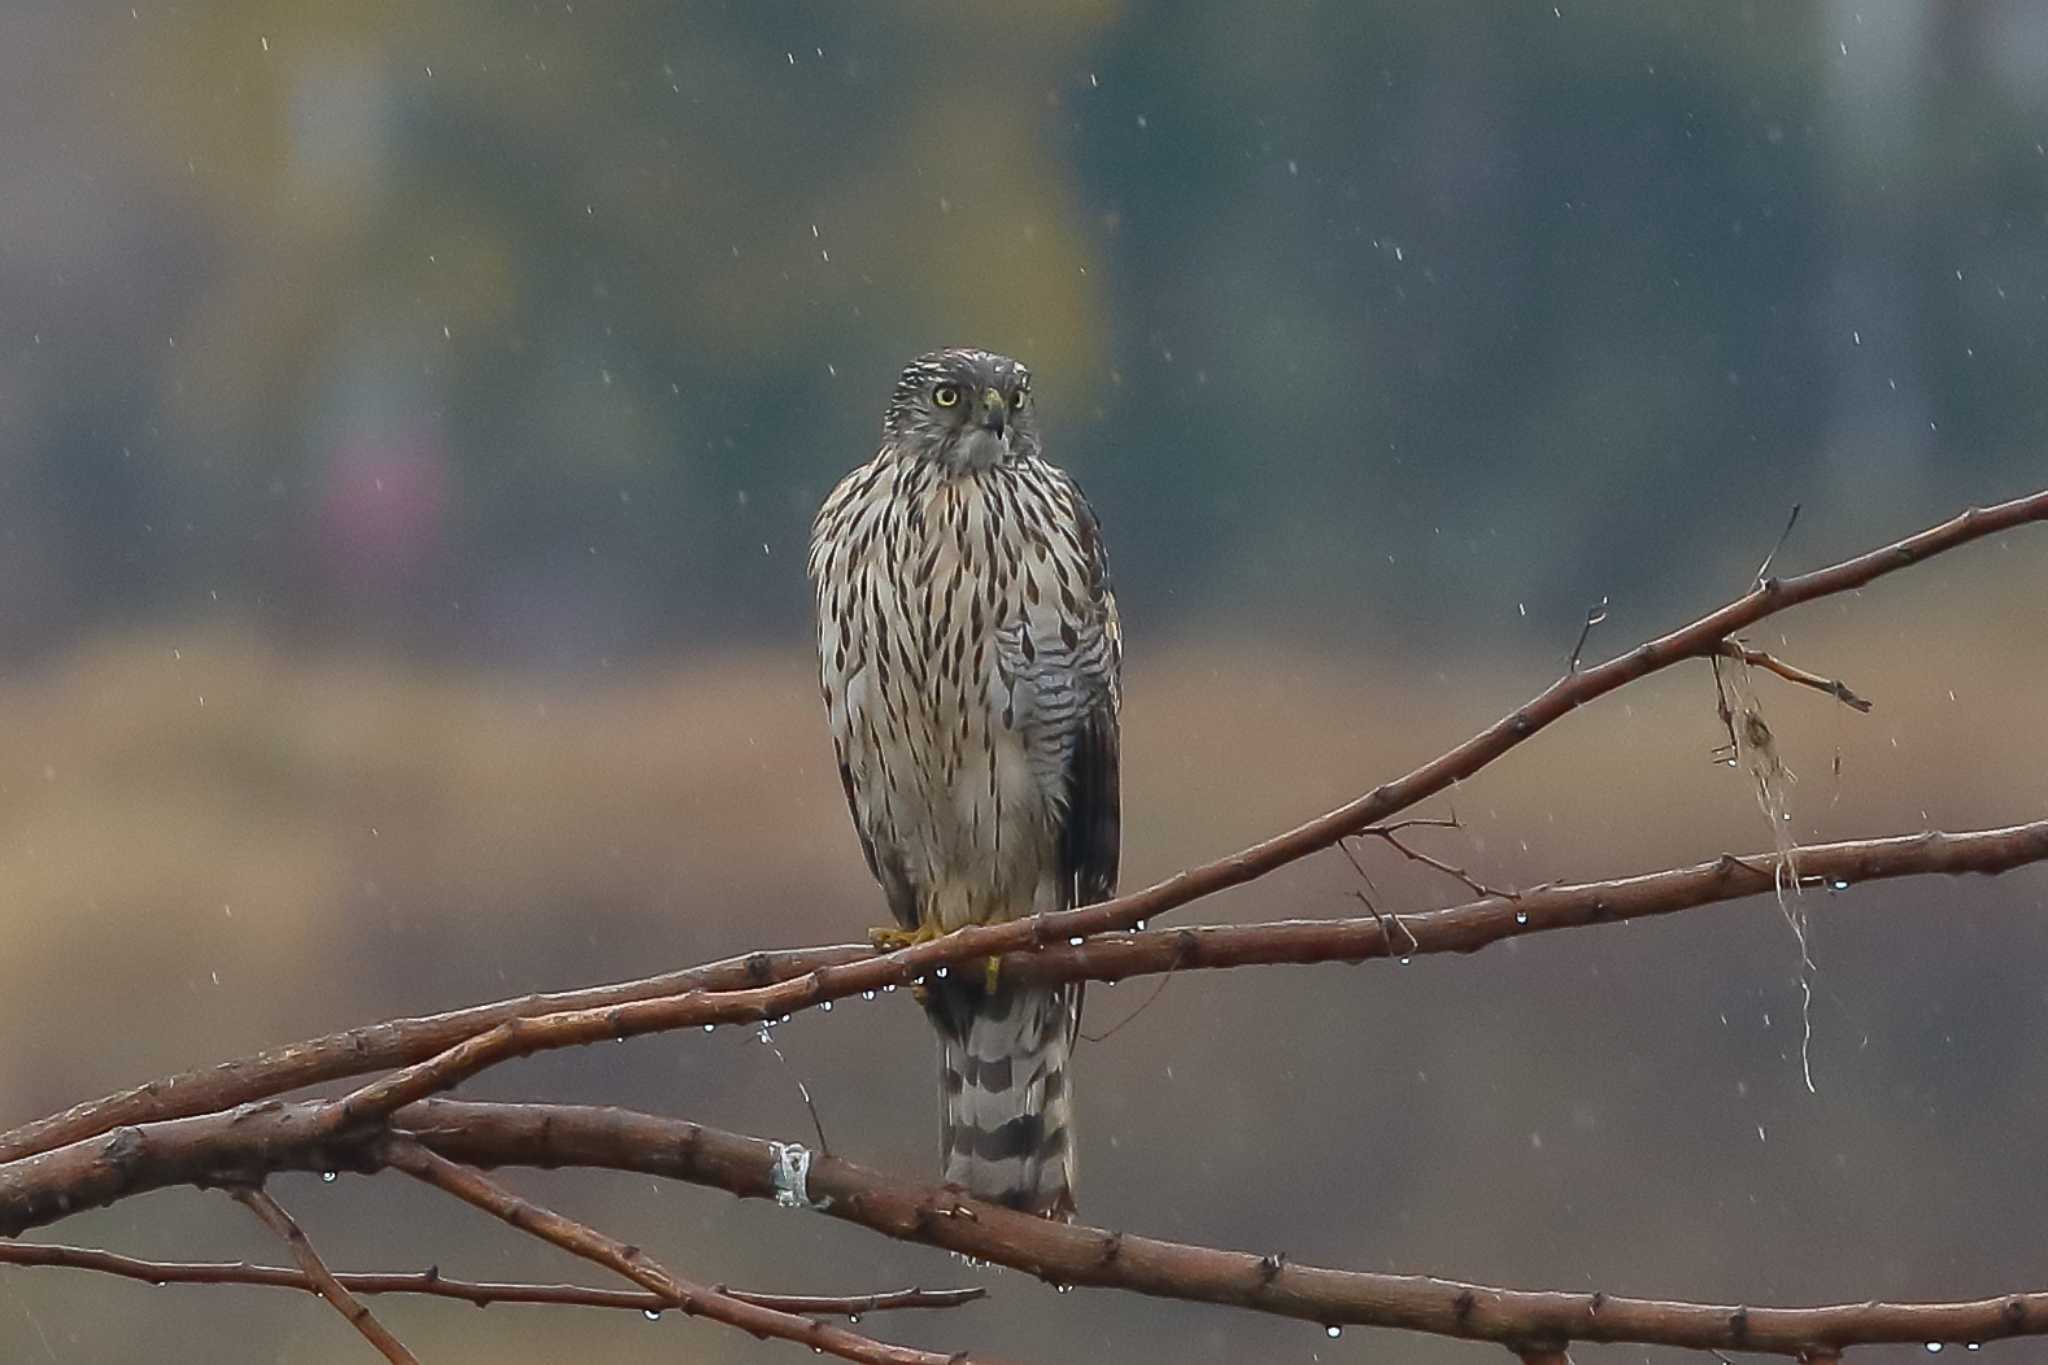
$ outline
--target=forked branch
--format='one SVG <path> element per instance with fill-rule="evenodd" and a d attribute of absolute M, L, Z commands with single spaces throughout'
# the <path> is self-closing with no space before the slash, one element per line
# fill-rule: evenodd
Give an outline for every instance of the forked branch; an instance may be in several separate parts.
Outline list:
<path fill-rule="evenodd" d="M 790 954 L 759 953 L 640 982 L 505 1002 L 428 1018 L 400 1021 L 282 1048 L 116 1093 L 0 1136 L 0 1161 L 17 1159 L 132 1123 L 203 1113 L 326 1081 L 424 1061 L 480 1034 L 518 1019 L 568 1010 L 622 1006 L 697 990 L 727 990 L 799 977 L 811 978 L 788 1009 L 909 980 L 951 962 L 1039 948 L 1049 943 L 1132 928 L 1159 914 L 1248 881 L 1326 848 L 1466 779 L 1567 713 L 1631 682 L 1685 660 L 1717 654 L 1734 634 L 1790 607 L 1861 587 L 1882 576 L 1995 533 L 2048 519 L 2048 488 L 1992 507 L 1969 509 L 1943 523 L 1833 566 L 1791 578 L 1761 578 L 1750 591 L 1691 623 L 1588 670 L 1572 670 L 1526 704 L 1423 766 L 1313 820 L 1226 857 L 1096 906 L 1011 924 L 967 929 L 940 940 L 875 959 L 855 947 Z M 385 1090 L 368 1099 L 390 1106 L 404 1096 Z"/>

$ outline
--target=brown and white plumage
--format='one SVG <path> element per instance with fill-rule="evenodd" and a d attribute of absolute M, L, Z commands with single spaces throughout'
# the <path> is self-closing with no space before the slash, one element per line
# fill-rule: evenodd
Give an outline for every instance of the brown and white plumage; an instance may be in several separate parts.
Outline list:
<path fill-rule="evenodd" d="M 922 355 L 903 372 L 888 407 L 880 451 L 836 486 L 814 521 L 808 565 L 816 594 L 822 689 L 848 801 L 868 864 L 903 929 L 925 935 L 1089 904 L 1115 893 L 1120 836 L 1118 725 L 1120 636 L 1096 519 L 1071 479 L 1042 459 L 1026 368 L 1007 358 L 970 349 Z M 957 970 L 929 983 L 925 1006 L 940 1034 L 944 1178 L 981 1197 L 1052 1215 L 1072 1213 L 1074 1165 L 1068 1063 L 1081 1009 L 1080 987 L 989 986 L 982 972 Z"/>

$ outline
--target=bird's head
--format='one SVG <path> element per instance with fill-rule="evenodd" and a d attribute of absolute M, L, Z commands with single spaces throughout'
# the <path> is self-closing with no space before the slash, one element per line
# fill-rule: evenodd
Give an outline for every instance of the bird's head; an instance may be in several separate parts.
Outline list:
<path fill-rule="evenodd" d="M 1039 442 L 1027 368 L 1013 359 L 981 350 L 956 348 L 930 352 L 913 360 L 900 376 L 885 415 L 884 438 L 907 457 L 931 460 L 953 473 L 974 471 L 1038 455 Z"/>

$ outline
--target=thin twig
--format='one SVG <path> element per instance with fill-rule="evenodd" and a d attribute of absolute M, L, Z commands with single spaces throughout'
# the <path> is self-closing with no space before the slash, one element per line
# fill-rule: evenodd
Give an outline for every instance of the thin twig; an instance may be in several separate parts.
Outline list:
<path fill-rule="evenodd" d="M 1407 936 L 1410 946 L 1408 952 L 1412 953 L 1415 943 L 1414 937 L 1398 915 L 1382 911 L 1374 900 L 1379 891 L 1351 845 L 1350 838 L 1338 840 L 1337 847 L 1364 885 L 1364 889 L 1354 889 L 1352 894 L 1380 927 L 1385 953 L 1390 955 L 1394 952 L 1391 928 L 1398 928 Z"/>
<path fill-rule="evenodd" d="M 807 1084 L 774 1040 L 770 1025 L 765 1022 L 760 1027 L 757 1040 L 769 1049 L 794 1083 L 811 1121 L 821 1151 L 830 1154 L 831 1147 L 822 1124 L 822 1120 Z"/>
<path fill-rule="evenodd" d="M 1409 859 L 1431 867 L 1457 880 L 1477 896 L 1512 900 L 1518 898 L 1519 893 L 1492 888 L 1478 881 L 1462 869 L 1421 851 L 1412 848 L 1401 840 L 1395 830 L 1401 824 L 1431 824 L 1451 828 L 1462 828 L 1454 818 L 1446 821 L 1436 822 L 1414 821 L 1400 822 L 1396 825 L 1379 825 L 1368 828 L 1363 833 L 1378 837 Z"/>
<path fill-rule="evenodd" d="M 155 1285 L 180 1284 L 262 1286 L 318 1292 L 315 1282 L 301 1269 L 236 1262 L 167 1262 L 142 1259 L 100 1249 L 42 1243 L 0 1242 L 0 1265 L 88 1270 Z M 474 1281 L 448 1277 L 432 1268 L 418 1272 L 333 1272 L 333 1280 L 356 1295 L 404 1294 L 446 1298 L 484 1307 L 500 1304 L 532 1304 L 660 1311 L 672 1306 L 653 1292 L 562 1284 Z M 914 1288 L 870 1294 L 839 1296 L 775 1294 L 724 1288 L 732 1298 L 791 1313 L 846 1317 L 896 1310 L 956 1308 L 987 1297 L 983 1287 L 936 1290 Z"/>
<path fill-rule="evenodd" d="M 1873 708 L 1873 703 L 1857 694 L 1840 680 L 1827 678 L 1784 662 L 1766 652 L 1750 648 L 1739 641 L 1732 639 L 1724 642 L 1722 653 L 1752 666 L 1761 667 L 1790 682 L 1817 690 L 1862 713 L 1869 713 Z"/>
<path fill-rule="evenodd" d="M 1561 717 L 1627 684 L 1691 658 L 1715 655 L 1722 640 L 1792 606 L 1860 588 L 1878 578 L 1997 532 L 2048 520 L 2048 488 L 1987 508 L 1971 508 L 1947 521 L 1835 565 L 1789 579 L 1764 578 L 1752 590 L 1691 623 L 1594 667 L 1561 678 L 1529 702 L 1422 766 L 1314 819 L 1239 852 L 1128 894 L 1081 909 L 1006 924 L 966 928 L 931 943 L 872 958 L 855 949 L 833 949 L 820 956 L 753 954 L 700 971 L 555 996 L 506 1002 L 431 1020 L 407 1021 L 383 1034 L 359 1029 L 122 1091 L 0 1136 L 0 1160 L 13 1160 L 138 1122 L 205 1113 L 327 1080 L 422 1062 L 510 1021 L 582 1007 L 626 1008 L 693 989 L 724 988 L 738 969 L 757 987 L 776 980 L 796 983 L 774 997 L 775 1015 L 854 992 L 910 982 L 939 966 L 1023 950 L 1041 942 L 1116 932 L 1309 856 L 1463 781 Z M 471 1074 L 451 1059 L 438 1070 L 393 1079 L 407 1093 L 381 1092 L 374 1098 L 390 1107 Z"/>
<path fill-rule="evenodd" d="M 1765 584 L 1771 565 L 1788 540 L 1801 514 L 1802 505 L 1794 502 L 1785 526 L 1760 566 L 1754 578 L 1754 583 L 1759 586 Z"/>
<path fill-rule="evenodd" d="M 1608 619 L 1609 596 L 1603 595 L 1598 604 L 1588 610 L 1579 636 L 1574 646 L 1568 662 L 1567 676 L 1578 673 L 1584 649 L 1594 628 Z"/>
<path fill-rule="evenodd" d="M 1173 977 L 1173 972 L 1169 971 L 1161 975 L 1146 999 L 1123 1018 L 1099 1034 L 1079 1033 L 1080 1037 L 1092 1045 L 1098 1045 L 1107 1041 L 1121 1031 L 1156 1004 Z"/>
<path fill-rule="evenodd" d="M 294 1218 L 260 1186 L 231 1188 L 230 1195 L 248 1209 L 283 1241 L 317 1295 L 328 1302 L 362 1337 L 371 1343 L 393 1365 L 418 1365 L 417 1358 L 329 1271 Z"/>
<path fill-rule="evenodd" d="M 746 1302 L 720 1290 L 680 1279 L 639 1249 L 514 1194 L 477 1170 L 450 1160 L 403 1134 L 387 1134 L 377 1141 L 376 1154 L 383 1162 L 489 1213 L 512 1226 L 632 1280 L 688 1316 L 701 1316 L 758 1335 L 792 1341 L 864 1365 L 965 1365 L 965 1354 L 950 1356 L 885 1343 L 819 1320 Z"/>

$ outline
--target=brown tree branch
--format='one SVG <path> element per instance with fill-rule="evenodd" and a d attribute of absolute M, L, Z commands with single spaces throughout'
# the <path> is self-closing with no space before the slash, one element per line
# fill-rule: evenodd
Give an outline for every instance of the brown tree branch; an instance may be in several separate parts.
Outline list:
<path fill-rule="evenodd" d="M 1775 890 L 1779 854 L 1763 853 L 1628 878 L 1536 888 L 1509 903 L 1494 899 L 1403 917 L 1402 953 L 1471 952 L 1512 936 L 1679 911 Z M 1020 981 L 1118 980 L 1147 973 L 1268 963 L 1350 962 L 1389 955 L 1388 929 L 1381 917 L 1155 931 L 1097 939 L 1004 958 L 1004 978 Z M 193 1158 L 181 1164 L 142 1159 L 162 1142 L 185 1143 L 193 1132 L 234 1131 L 286 1106 L 272 1099 L 224 1113 L 135 1125 L 0 1165 L 0 1236 L 10 1236 L 160 1185 L 198 1181 L 219 1173 L 220 1160 Z M 1950 834 L 1933 833 L 1805 847 L 1796 852 L 1802 876 L 1838 885 L 1925 874 L 1995 874 L 2048 859 L 2048 819 L 1999 829 Z M 662 1028 L 780 1016 L 788 993 L 815 989 L 816 972 L 771 987 L 684 996 L 522 1021 L 511 1045 L 527 1052 Z M 375 1119 L 346 1119 L 347 1099 L 290 1108 L 320 1132 L 295 1135 L 294 1143 L 341 1153 L 379 1126 Z M 503 1058 L 478 1057 L 496 1031 L 447 1054 L 468 1067 Z M 245 1183 L 259 1179 L 266 1165 L 256 1158 L 241 1173 Z M 435 1084 L 444 1078 L 432 1062 L 413 1070 Z M 337 1155 L 324 1170 L 348 1165 Z"/>
<path fill-rule="evenodd" d="M 1740 597 L 1688 625 L 1584 672 L 1572 670 L 1523 706 L 1463 743 L 1407 774 L 1300 826 L 1224 858 L 1099 905 L 1009 925 L 975 928 L 880 959 L 870 989 L 907 980 L 945 963 L 1015 951 L 1066 938 L 1129 929 L 1156 915 L 1252 879 L 1325 848 L 1471 776 L 1524 740 L 1578 707 L 1637 679 L 1687 659 L 1717 653 L 1729 636 L 1789 607 L 1860 587 L 1882 576 L 1988 535 L 2048 519 L 2048 488 L 1989 508 L 1971 508 L 1941 524 L 1825 569 L 1787 579 L 1765 578 Z M 422 1061 L 476 1034 L 514 1019 L 570 1009 L 620 1005 L 691 990 L 729 988 L 740 972 L 756 987 L 785 967 L 811 975 L 819 986 L 833 969 L 858 964 L 857 949 L 840 949 L 812 959 L 760 953 L 646 982 L 513 1001 L 299 1044 L 120 1092 L 0 1136 L 0 1160 L 17 1159 L 132 1123 L 207 1112 L 328 1080 Z"/>
<path fill-rule="evenodd" d="M 272 1100 L 228 1112 L 135 1126 L 0 1166 L 0 1234 L 9 1235 L 166 1184 L 253 1184 L 274 1169 L 375 1170 L 386 1160 L 381 1122 L 344 1122 L 345 1101 L 290 1104 Z M 963 1218 L 952 1194 L 895 1184 L 829 1157 L 816 1156 L 800 1200 L 885 1232 L 1027 1269 L 1054 1279 L 1226 1303 L 1320 1320 L 1445 1331 L 1439 1298 L 1396 1299 L 1397 1309 L 1376 1309 L 1389 1285 L 1453 1283 L 1378 1277 L 1282 1280 L 1279 1257 L 1260 1293 L 1234 1297 L 1217 1252 L 1173 1253 L 1136 1281 L 1086 1259 L 1087 1243 L 1040 1243 L 1035 1219 L 1004 1222 L 976 1206 Z M 1870 1340 L 1965 1340 L 2048 1331 L 2048 1297 L 1892 1310 L 1767 1310 L 1768 1332 L 1755 1331 L 1759 1313 L 1646 1303 L 1617 1317 L 1614 1300 L 1598 1299 L 1564 1330 L 1557 1305 L 1577 1299 L 1451 1285 L 1452 1305 L 1468 1290 L 1495 1315 L 1474 1319 L 1470 1308 L 1455 1312 L 1452 1334 L 1485 1336 L 1511 1345 L 1581 1339 L 1791 1351 Z M 394 1119 L 447 1158 L 482 1164 L 597 1165 L 665 1175 L 756 1196 L 780 1194 L 775 1146 L 674 1121 L 601 1110 L 427 1102 L 399 1110 Z M 1667 912 L 1773 889 L 1777 855 L 1768 854 L 1606 882 L 1538 888 L 1509 903 L 1494 899 L 1404 918 L 1404 951 L 1467 952 L 1516 934 Z M 1102 979 L 1204 966 L 1343 960 L 1384 955 L 1389 947 L 1383 919 L 1152 931 L 1006 958 L 1006 972 L 1046 980 Z M 1857 883 L 1919 873 L 1995 872 L 2048 859 L 2048 820 L 1996 830 L 1849 842 L 1799 850 L 1807 876 Z M 649 1002 L 650 1008 L 717 1010 L 728 996 L 759 997 L 756 990 Z M 533 1020 L 543 1043 L 560 1042 L 548 1020 Z M 592 1016 L 588 1011 L 554 1017 L 580 1029 Z M 1716 1336 L 1702 1325 L 1718 1312 L 1725 1318 Z"/>
<path fill-rule="evenodd" d="M 1755 667 L 1761 667 L 1787 681 L 1820 691 L 1860 712 L 1867 713 L 1873 709 L 1873 703 L 1857 694 L 1840 680 L 1827 678 L 1787 663 L 1764 651 L 1753 649 L 1733 639 L 1723 642 L 1722 654 Z"/>
<path fill-rule="evenodd" d="M 509 1019 L 681 994 L 693 989 L 732 989 L 769 984 L 828 965 L 871 958 L 871 947 L 851 946 L 757 952 L 635 980 L 553 993 L 533 994 L 432 1015 L 387 1021 L 257 1052 L 244 1057 L 150 1081 L 78 1105 L 0 1134 L 0 1162 L 10 1161 L 129 1124 L 209 1112 L 322 1083 L 420 1061 Z"/>
<path fill-rule="evenodd" d="M 1776 889 L 1778 872 L 1839 885 L 1921 873 L 1998 872 L 2048 857 L 2048 820 L 2001 829 L 1958 834 L 1934 833 L 1813 846 L 1796 850 L 1796 859 L 1772 852 L 1608 882 L 1554 885 L 1504 900 L 1498 896 L 1449 910 L 1400 917 L 1404 957 L 1423 952 L 1470 951 L 1515 934 L 1673 911 Z M 822 968 L 772 986 L 721 992 L 702 992 L 608 1007 L 511 1020 L 412 1067 L 403 1068 L 346 1095 L 327 1110 L 331 1132 L 381 1121 L 402 1106 L 451 1088 L 491 1066 L 538 1052 L 708 1024 L 757 1022 L 901 979 L 905 954 L 891 954 L 843 966 Z M 1082 941 L 1004 959 L 1013 981 L 1107 979 L 1185 967 L 1350 960 L 1389 954 L 1387 919 L 1358 919 L 1177 930 Z M 976 931 L 967 929 L 929 946 L 970 943 Z"/>
<path fill-rule="evenodd" d="M 1369 827 L 1362 834 L 1379 838 L 1410 861 L 1418 862 L 1458 881 L 1476 896 L 1514 900 L 1519 893 L 1500 890 L 1481 883 L 1463 869 L 1432 855 L 1413 848 L 1399 837 L 1404 829 L 1417 827 L 1463 829 L 1455 817 L 1443 819 L 1411 820 Z"/>
<path fill-rule="evenodd" d="M 1179 1300 L 1214 1303 L 1323 1324 L 1399 1328 L 1528 1348 L 1561 1349 L 1570 1341 L 1636 1343 L 1824 1358 L 1846 1346 L 1881 1343 L 1970 1342 L 2048 1334 L 2048 1292 L 2009 1294 L 1977 1301 L 1904 1304 L 1870 1302 L 1812 1307 L 1713 1305 L 1579 1292 L 1514 1290 L 1430 1277 L 1350 1271 L 1299 1264 L 1282 1254 L 1222 1250 L 1055 1222 L 963 1199 L 956 1192 L 890 1177 L 836 1157 L 812 1156 L 804 1193 L 823 1214 L 895 1237 L 1010 1266 L 1058 1284 L 1112 1288 Z M 131 1189 L 246 1178 L 251 1170 L 375 1170 L 419 1144 L 449 1163 L 614 1169 L 685 1181 L 750 1198 L 777 1199 L 783 1147 L 676 1119 L 584 1106 L 481 1103 L 435 1099 L 399 1111 L 400 1139 L 371 1128 L 336 1145 L 325 1135 L 320 1103 L 266 1103 L 236 1112 L 169 1121 L 79 1145 L 118 1169 Z M 465 1177 L 463 1196 L 536 1231 L 531 1206 L 502 1191 L 489 1194 Z M 635 1280 L 681 1305 L 686 1287 L 644 1271 Z M 946 1357 L 880 1357 L 941 1365 Z"/>
<path fill-rule="evenodd" d="M 328 1269 L 292 1216 L 260 1186 L 231 1189 L 230 1194 L 284 1241 L 314 1292 L 328 1303 L 393 1365 L 419 1365 L 418 1360 Z"/>
<path fill-rule="evenodd" d="M 667 1299 L 648 1291 L 560 1284 L 472 1281 L 443 1276 L 436 1267 L 417 1272 L 333 1272 L 334 1281 L 356 1295 L 402 1294 L 446 1298 L 482 1307 L 504 1304 L 541 1304 L 659 1312 L 672 1307 Z M 0 1265 L 87 1270 L 154 1285 L 189 1284 L 277 1287 L 317 1293 L 315 1283 L 301 1269 L 236 1262 L 168 1262 L 143 1259 L 101 1249 L 42 1243 L 0 1242 Z M 861 1295 L 803 1295 L 754 1292 L 720 1287 L 722 1292 L 742 1301 L 789 1313 L 855 1317 L 884 1311 L 956 1308 L 987 1297 L 983 1287 L 934 1290 L 914 1288 Z"/>
<path fill-rule="evenodd" d="M 2014 1294 L 1970 1302 L 1914 1304 L 1860 1303 L 1807 1308 L 1719 1306 L 1585 1293 L 1511 1290 L 1430 1277 L 1333 1270 L 1297 1264 L 1282 1255 L 1218 1250 L 1040 1219 L 959 1198 L 956 1192 L 897 1180 L 837 1158 L 819 1156 L 808 1167 L 808 1193 L 827 1216 L 1026 1271 L 1057 1284 L 1118 1288 L 1170 1298 L 1230 1305 L 1324 1324 L 1394 1327 L 1559 1351 L 1570 1341 L 1640 1343 L 1789 1355 L 1883 1342 L 1972 1342 L 2048 1333 L 2048 1293 Z M 609 1110 L 431 1100 L 403 1112 L 399 1118 L 426 1144 L 458 1161 L 605 1166 L 678 1179 L 749 1197 L 776 1198 L 777 1145 L 685 1122 Z"/>
<path fill-rule="evenodd" d="M 487 1212 L 518 1229 L 614 1271 L 658 1295 L 678 1311 L 740 1328 L 757 1336 L 787 1340 L 863 1365 L 966 1365 L 971 1358 L 963 1354 L 951 1356 L 887 1344 L 823 1321 L 750 1303 L 710 1287 L 681 1280 L 638 1249 L 516 1195 L 474 1169 L 445 1158 L 404 1134 L 389 1134 L 374 1143 L 374 1158 Z"/>

